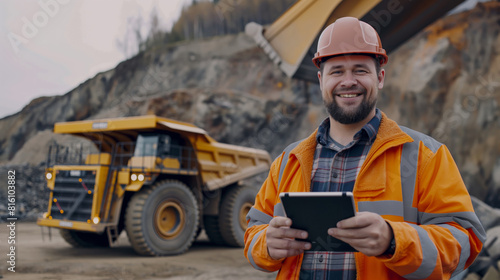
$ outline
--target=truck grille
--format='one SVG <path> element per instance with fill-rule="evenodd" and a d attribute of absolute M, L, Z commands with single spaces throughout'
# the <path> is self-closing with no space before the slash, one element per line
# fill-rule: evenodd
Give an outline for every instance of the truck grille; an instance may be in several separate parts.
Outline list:
<path fill-rule="evenodd" d="M 91 215 L 95 182 L 96 175 L 95 171 L 81 170 L 58 170 L 56 174 L 52 199 L 51 215 L 53 219 L 64 219 L 76 221 L 82 221 L 86 222 L 91 219 Z"/>

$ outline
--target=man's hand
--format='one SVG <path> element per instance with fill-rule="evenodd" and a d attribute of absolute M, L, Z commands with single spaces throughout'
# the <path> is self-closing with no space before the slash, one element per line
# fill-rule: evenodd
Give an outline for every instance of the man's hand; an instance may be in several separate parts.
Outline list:
<path fill-rule="evenodd" d="M 392 229 L 389 225 L 380 215 L 369 212 L 359 212 L 355 217 L 349 218 L 341 221 L 337 223 L 337 228 L 331 228 L 328 230 L 328 234 L 349 244 L 360 252 L 368 256 L 378 256 L 384 253 L 387 249 L 393 237 L 393 233 Z"/>
<path fill-rule="evenodd" d="M 295 238 L 299 238 L 302 239 L 307 238 L 307 232 L 302 230 L 294 229 L 290 228 L 292 223 L 291 219 L 284 217 L 274 217 L 270 222 L 266 233 L 268 253 L 274 259 L 280 259 L 301 254 L 303 251 L 311 248 L 311 244 L 308 242 L 296 241 Z"/>

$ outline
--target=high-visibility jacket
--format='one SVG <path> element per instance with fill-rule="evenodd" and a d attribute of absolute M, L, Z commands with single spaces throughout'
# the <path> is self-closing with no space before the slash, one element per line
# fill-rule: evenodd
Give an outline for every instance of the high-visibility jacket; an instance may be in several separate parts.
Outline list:
<path fill-rule="evenodd" d="M 469 194 L 463 182 L 458 169 L 447 147 L 428 136 L 398 125 L 383 114 L 377 136 L 360 170 L 353 189 L 356 211 L 367 211 L 379 214 L 391 225 L 396 243 L 396 251 L 392 257 L 369 257 L 361 253 L 355 253 L 357 274 L 358 279 L 387 279 L 447 279 L 461 272 L 473 262 L 481 250 L 486 237 L 484 230 L 474 211 Z M 285 215 L 278 194 L 282 192 L 309 192 L 311 187 L 311 174 L 316 144 L 316 132 L 297 145 L 289 153 L 285 152 L 273 162 L 268 177 L 257 195 L 255 203 L 247 215 L 248 228 L 245 234 L 245 255 L 253 267 L 259 270 L 270 272 L 280 270 L 276 279 L 298 279 L 304 254 L 275 261 L 267 253 L 266 230 L 272 217 Z"/>

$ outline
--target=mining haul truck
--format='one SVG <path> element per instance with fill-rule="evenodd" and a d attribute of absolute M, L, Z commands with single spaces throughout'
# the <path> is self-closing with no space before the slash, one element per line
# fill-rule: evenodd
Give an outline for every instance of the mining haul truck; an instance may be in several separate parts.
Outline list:
<path fill-rule="evenodd" d="M 62 237 L 70 244 L 76 247 L 107 247 L 112 245 L 124 229 L 133 248 L 138 254 L 154 256 L 179 254 L 185 252 L 204 228 L 212 243 L 241 247 L 247 225 L 245 216 L 253 204 L 258 189 L 240 183 L 245 179 L 268 170 L 271 162 L 269 154 L 262 150 L 220 143 L 211 138 L 204 130 L 194 125 L 155 116 L 144 116 L 113 119 L 56 123 L 53 132 L 83 137 L 86 144 L 69 145 L 53 144 L 49 149 L 45 176 L 50 193 L 47 212 L 36 222 L 41 226 L 59 228 Z"/>

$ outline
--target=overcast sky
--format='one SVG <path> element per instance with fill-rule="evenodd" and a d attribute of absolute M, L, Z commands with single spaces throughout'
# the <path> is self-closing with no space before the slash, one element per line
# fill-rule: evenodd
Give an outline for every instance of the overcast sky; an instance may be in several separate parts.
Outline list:
<path fill-rule="evenodd" d="M 153 7 L 156 7 L 164 29 L 169 29 L 180 14 L 182 7 L 192 2 L 192 0 L 168 0 L 164 1 L 146 0 L 36 0 L 1 0 L 0 5 L 0 93 L 2 98 L 0 102 L 0 118 L 18 112 L 33 99 L 40 96 L 64 94 L 99 72 L 113 68 L 125 58 L 125 53 L 118 48 L 117 40 L 124 40 L 128 19 L 142 17 L 145 34 Z"/>

